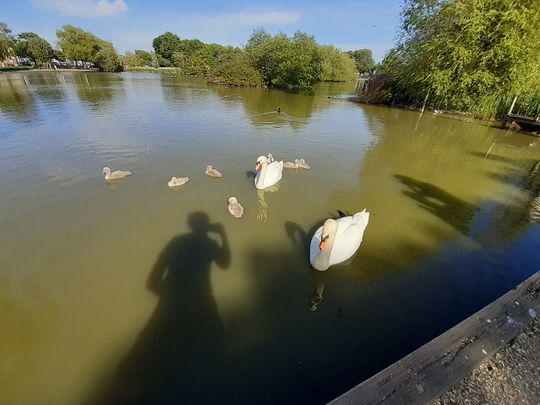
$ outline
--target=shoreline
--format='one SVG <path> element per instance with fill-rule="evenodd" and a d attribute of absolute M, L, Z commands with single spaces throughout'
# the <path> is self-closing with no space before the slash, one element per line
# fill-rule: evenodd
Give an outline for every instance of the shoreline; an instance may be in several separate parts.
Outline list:
<path fill-rule="evenodd" d="M 32 71 L 54 72 L 101 72 L 97 69 L 73 69 L 65 68 L 55 69 L 45 68 L 43 69 L 33 69 Z"/>
<path fill-rule="evenodd" d="M 508 131 L 520 133 L 535 137 L 540 137 L 540 133 L 530 132 L 517 128 L 514 124 L 510 124 L 506 129 L 502 127 L 503 119 L 489 119 L 475 118 L 466 112 L 454 111 L 433 110 L 426 108 L 423 112 L 421 107 L 416 107 L 398 104 L 389 105 L 365 102 L 358 97 L 350 100 L 359 104 L 389 108 L 394 108 L 417 112 L 421 114 L 428 114 L 434 116 L 449 118 L 465 122 L 477 124 Z"/>
<path fill-rule="evenodd" d="M 45 68 L 41 69 L 37 68 L 16 68 L 4 69 L 0 68 L 0 73 L 5 72 L 7 73 L 12 72 L 22 73 L 23 72 L 99 72 L 99 70 L 97 69 L 77 69 L 61 68 L 57 69 Z"/>

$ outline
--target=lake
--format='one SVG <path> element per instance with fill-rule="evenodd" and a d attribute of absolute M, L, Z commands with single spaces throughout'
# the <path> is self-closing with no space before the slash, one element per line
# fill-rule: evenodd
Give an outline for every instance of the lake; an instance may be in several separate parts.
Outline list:
<path fill-rule="evenodd" d="M 540 140 L 527 135 L 445 117 L 354 103 L 345 97 L 355 92 L 355 84 L 319 84 L 312 96 L 269 89 L 243 89 L 208 86 L 202 80 L 151 74 L 62 72 L 0 73 L 0 388 L 2 402 L 32 404 L 135 403 L 179 401 L 186 403 L 322 403 L 334 398 L 456 324 L 540 269 Z M 351 262 L 319 273 L 310 269 L 305 243 L 325 218 L 336 217 L 338 209 L 352 214 L 366 208 L 371 214 L 362 245 Z M 307 159 L 312 170 L 285 170 L 282 181 L 271 190 L 255 190 L 252 177 L 257 156 L 271 152 L 279 160 Z M 107 185 L 102 167 L 133 171 L 132 177 Z M 244 218 L 234 219 L 226 209 L 229 196 L 236 196 L 245 208 Z M 191 181 L 174 191 L 166 186 L 172 176 L 189 176 Z M 221 179 L 208 178 L 203 171 L 209 163 L 224 173 Z"/>

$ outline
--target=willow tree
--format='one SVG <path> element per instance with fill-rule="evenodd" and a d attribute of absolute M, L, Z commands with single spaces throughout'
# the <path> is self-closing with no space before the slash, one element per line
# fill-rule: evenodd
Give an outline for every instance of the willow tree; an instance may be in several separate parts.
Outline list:
<path fill-rule="evenodd" d="M 70 25 L 66 25 L 62 29 L 57 31 L 58 45 L 67 59 L 78 60 L 95 63 L 101 70 L 105 71 L 114 72 L 122 70 L 122 66 L 120 57 L 114 48 L 112 42 L 103 40 L 91 33 Z"/>
<path fill-rule="evenodd" d="M 503 111 L 514 94 L 521 92 L 524 97 L 535 96 L 530 92 L 539 84 L 538 65 L 540 46 L 540 9 L 536 0 L 406 0 L 402 13 L 402 21 L 398 44 L 390 60 L 385 60 L 379 71 L 383 70 L 393 78 L 392 86 L 394 101 L 413 104 L 420 104 L 427 100 L 438 107 L 468 111 L 476 115 L 491 117 Z"/>
<path fill-rule="evenodd" d="M 332 81 L 339 82 L 356 80 L 357 76 L 357 70 L 355 60 L 348 54 L 330 45 L 321 46 L 322 63 L 321 76 L 321 81 Z"/>

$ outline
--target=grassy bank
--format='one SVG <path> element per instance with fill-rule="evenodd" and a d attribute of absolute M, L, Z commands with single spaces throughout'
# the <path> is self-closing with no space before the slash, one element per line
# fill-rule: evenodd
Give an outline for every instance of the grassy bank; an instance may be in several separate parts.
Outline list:
<path fill-rule="evenodd" d="M 125 67 L 125 72 L 146 73 L 150 73 L 170 75 L 179 76 L 183 75 L 183 70 L 179 68 L 174 68 L 162 67 L 158 68 L 146 66 L 144 67 Z"/>
<path fill-rule="evenodd" d="M 6 67 L 0 67 L 0 71 L 12 71 L 27 70 L 31 70 L 35 68 L 32 66 L 8 66 Z"/>

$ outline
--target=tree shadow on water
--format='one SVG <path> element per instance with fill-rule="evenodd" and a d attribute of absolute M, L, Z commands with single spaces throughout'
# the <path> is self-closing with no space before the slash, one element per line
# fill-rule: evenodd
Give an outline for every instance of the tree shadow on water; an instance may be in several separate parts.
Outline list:
<path fill-rule="evenodd" d="M 401 175 L 394 175 L 398 180 L 410 189 L 402 192 L 418 202 L 419 206 L 430 212 L 449 224 L 461 233 L 467 235 L 470 229 L 475 213 L 479 208 L 475 205 L 460 199 L 440 188 L 432 184 L 414 179 L 410 177 Z"/>
<path fill-rule="evenodd" d="M 167 403 L 171 402 L 194 403 L 203 396 L 201 390 L 210 374 L 223 368 L 224 356 L 222 324 L 212 292 L 210 281 L 211 263 L 215 262 L 222 269 L 229 268 L 231 255 L 225 231 L 221 224 L 210 224 L 208 214 L 201 212 L 189 214 L 188 223 L 193 232 L 174 237 L 160 253 L 147 280 L 147 288 L 160 298 L 150 319 L 134 345 L 118 367 L 114 381 L 104 394 L 103 403 Z M 221 244 L 209 237 L 210 232 L 220 236 Z"/>

